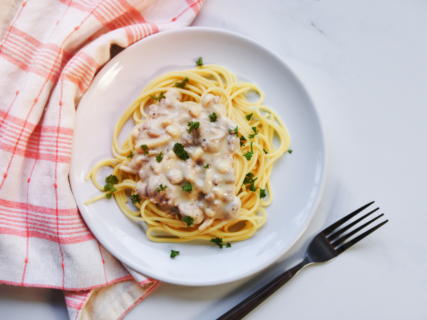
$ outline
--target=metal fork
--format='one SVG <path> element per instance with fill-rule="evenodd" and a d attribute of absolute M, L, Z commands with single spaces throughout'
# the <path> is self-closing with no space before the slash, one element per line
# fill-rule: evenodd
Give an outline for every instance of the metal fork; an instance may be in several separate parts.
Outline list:
<path fill-rule="evenodd" d="M 375 202 L 373 201 L 351 213 L 320 232 L 311 242 L 307 250 L 305 257 L 301 263 L 283 273 L 236 306 L 220 317 L 216 320 L 236 320 L 241 319 L 286 283 L 303 268 L 308 265 L 315 263 L 324 263 L 330 261 L 355 244 L 388 222 L 387 220 L 379 224 L 351 240 L 345 243 L 345 241 L 384 215 L 383 213 L 378 216 L 350 232 L 345 234 L 344 233 L 364 219 L 379 209 L 378 207 L 360 218 L 337 231 L 335 230 Z"/>

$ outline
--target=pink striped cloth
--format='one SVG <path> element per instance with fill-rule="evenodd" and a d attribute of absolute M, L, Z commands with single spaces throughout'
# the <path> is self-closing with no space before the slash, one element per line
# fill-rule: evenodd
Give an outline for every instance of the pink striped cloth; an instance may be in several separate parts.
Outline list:
<path fill-rule="evenodd" d="M 21 286 L 55 288 L 64 290 L 66 304 L 68 308 L 70 319 L 120 319 L 160 283 L 156 280 L 148 278 L 122 264 L 100 245 L 85 224 L 78 211 L 68 181 L 76 106 L 97 72 L 110 58 L 110 47 L 114 44 L 124 48 L 152 34 L 166 30 L 187 26 L 193 21 L 205 0 L 24 0 L 14 0 L 18 7 L 0 45 L 0 283 Z"/>

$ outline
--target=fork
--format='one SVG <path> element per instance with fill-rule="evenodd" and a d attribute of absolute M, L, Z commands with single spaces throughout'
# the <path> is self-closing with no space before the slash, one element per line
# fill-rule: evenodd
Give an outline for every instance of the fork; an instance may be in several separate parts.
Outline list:
<path fill-rule="evenodd" d="M 355 244 L 388 222 L 387 220 L 379 224 L 351 240 L 347 242 L 345 241 L 384 215 L 383 213 L 350 232 L 345 234 L 344 233 L 380 208 L 377 208 L 366 214 L 360 218 L 336 231 L 335 230 L 368 207 L 372 205 L 374 200 L 329 226 L 314 237 L 309 246 L 302 262 L 294 267 L 284 272 L 236 306 L 220 317 L 216 320 L 236 320 L 241 319 L 286 283 L 303 268 L 311 264 L 318 263 L 324 263 L 330 261 Z"/>

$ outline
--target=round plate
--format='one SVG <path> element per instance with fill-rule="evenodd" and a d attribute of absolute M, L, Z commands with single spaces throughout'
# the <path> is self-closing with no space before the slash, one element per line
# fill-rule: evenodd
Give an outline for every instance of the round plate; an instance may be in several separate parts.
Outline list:
<path fill-rule="evenodd" d="M 120 53 L 103 67 L 80 102 L 77 112 L 70 175 L 71 186 L 79 209 L 86 223 L 95 236 L 107 250 L 126 265 L 150 277 L 163 281 L 180 285 L 199 286 L 214 285 L 234 281 L 253 274 L 271 264 L 288 250 L 308 226 L 318 204 L 324 186 L 326 157 L 324 135 L 316 108 L 306 89 L 293 70 L 277 55 L 254 41 L 240 35 L 216 29 L 193 27 L 156 34 L 136 43 Z M 147 239 L 144 229 L 124 216 L 114 200 L 103 199 L 87 206 L 83 202 L 100 193 L 90 181 L 84 181 L 85 174 L 101 159 L 112 157 L 111 148 L 113 128 L 118 118 L 151 80 L 168 71 L 192 68 L 199 57 L 203 57 L 204 64 L 219 64 L 234 72 L 239 79 L 255 83 L 265 92 L 265 103 L 279 114 L 290 132 L 292 154 L 286 153 L 274 166 L 271 180 L 274 196 L 273 203 L 267 208 L 268 218 L 264 226 L 250 239 L 232 244 L 231 248 L 219 249 L 216 245 L 206 242 L 172 243 L 153 243 Z M 103 185 L 103 180 L 109 173 L 107 169 L 99 173 L 98 180 Z M 172 248 L 181 252 L 174 260 L 169 257 Z M 130 124 L 125 129 L 130 131 Z M 124 139 L 125 134 L 118 138 Z"/>

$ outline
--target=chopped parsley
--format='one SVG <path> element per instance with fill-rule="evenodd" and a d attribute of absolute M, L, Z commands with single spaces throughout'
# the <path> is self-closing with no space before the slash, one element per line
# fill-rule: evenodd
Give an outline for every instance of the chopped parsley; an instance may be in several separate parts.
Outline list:
<path fill-rule="evenodd" d="M 291 154 L 292 154 L 293 150 L 288 150 L 288 153 Z"/>
<path fill-rule="evenodd" d="M 132 194 L 131 196 L 131 200 L 133 204 L 140 203 L 141 201 L 141 199 L 139 195 L 137 194 Z"/>
<path fill-rule="evenodd" d="M 158 191 L 159 193 L 169 187 L 167 186 L 163 186 L 161 183 L 157 189 L 157 193 Z"/>
<path fill-rule="evenodd" d="M 164 92 L 162 90 L 160 94 L 158 97 L 156 97 L 152 95 L 149 96 L 152 98 L 157 102 L 163 98 L 165 98 Z"/>
<path fill-rule="evenodd" d="M 246 141 L 247 143 L 247 139 L 242 135 L 240 138 L 240 145 L 242 148 L 245 144 Z"/>
<path fill-rule="evenodd" d="M 156 155 L 156 160 L 159 164 L 162 160 L 163 158 L 162 152 L 160 152 L 160 153 L 157 157 Z"/>
<path fill-rule="evenodd" d="M 127 157 L 128 159 L 132 159 L 134 155 L 132 151 L 130 151 L 130 153 Z"/>
<path fill-rule="evenodd" d="M 179 255 L 180 252 L 178 251 L 171 250 L 170 258 L 174 258 L 178 255 Z"/>
<path fill-rule="evenodd" d="M 120 183 L 119 182 L 118 178 L 114 175 L 109 175 L 111 176 L 106 177 L 105 182 L 107 183 L 104 187 L 104 191 L 106 191 L 106 197 L 107 199 L 111 199 L 113 193 L 118 190 L 114 187 L 114 184 Z"/>
<path fill-rule="evenodd" d="M 267 154 L 269 153 L 264 149 L 263 150 L 265 154 Z"/>
<path fill-rule="evenodd" d="M 185 184 L 182 188 L 182 191 L 188 191 L 186 192 L 191 193 L 192 191 L 192 187 L 191 182 L 190 184 L 187 180 Z"/>
<path fill-rule="evenodd" d="M 176 143 L 173 148 L 173 150 L 178 157 L 179 158 L 182 160 L 186 160 L 189 159 L 189 155 L 188 154 L 185 150 L 183 145 L 179 143 Z"/>
<path fill-rule="evenodd" d="M 216 244 L 220 249 L 222 249 L 224 244 L 223 245 L 223 241 L 222 238 L 216 237 L 218 238 L 211 239 L 210 242 L 212 242 Z"/>
<path fill-rule="evenodd" d="M 187 216 L 181 221 L 184 221 L 187 225 L 187 227 L 190 227 L 192 224 L 193 226 L 194 220 L 195 219 L 189 216 Z"/>
<path fill-rule="evenodd" d="M 253 139 L 256 135 L 258 135 L 256 128 L 257 127 L 252 127 L 252 128 L 254 132 L 254 134 L 249 135 L 249 139 Z"/>
<path fill-rule="evenodd" d="M 207 166 L 204 166 L 205 169 L 209 169 L 209 164 L 205 165 Z"/>
<path fill-rule="evenodd" d="M 266 189 L 263 189 L 259 188 L 260 190 L 260 199 L 267 197 L 266 196 Z"/>
<path fill-rule="evenodd" d="M 247 160 L 250 161 L 253 155 L 253 144 L 251 141 L 251 151 L 249 151 L 245 154 L 242 156 L 246 157 Z"/>
<path fill-rule="evenodd" d="M 180 82 L 175 82 L 175 87 L 185 89 L 185 86 L 189 81 L 188 77 L 186 77 Z"/>
<path fill-rule="evenodd" d="M 210 122 L 215 122 L 217 119 L 217 115 L 214 113 L 216 112 L 212 113 L 210 116 L 209 114 Z"/>
<path fill-rule="evenodd" d="M 258 178 L 253 179 L 253 173 L 248 173 L 245 177 L 243 183 L 243 184 L 247 184 L 250 185 L 249 190 L 255 192 L 256 190 L 255 186 L 254 185 L 255 182 Z"/>
<path fill-rule="evenodd" d="M 196 65 L 200 67 L 201 66 L 203 66 L 203 58 L 202 57 L 198 57 L 200 58 L 196 61 Z"/>
<path fill-rule="evenodd" d="M 227 243 L 226 248 L 230 248 L 231 246 L 231 244 L 229 243 Z"/>
<path fill-rule="evenodd" d="M 238 126 L 236 126 L 236 128 L 232 130 L 233 129 L 229 129 L 229 132 L 232 133 L 236 133 L 234 134 L 238 135 Z"/>
<path fill-rule="evenodd" d="M 190 128 L 187 131 L 190 135 L 193 129 L 196 130 L 198 129 L 200 124 L 199 122 L 194 122 L 192 121 L 190 122 L 186 125 Z"/>
<path fill-rule="evenodd" d="M 143 151 L 145 156 L 146 155 L 148 154 L 148 146 L 146 145 L 141 145 L 140 147 Z"/>
<path fill-rule="evenodd" d="M 252 116 L 253 116 L 253 113 L 252 113 L 248 115 L 247 114 L 246 118 L 249 122 L 250 121 Z"/>

